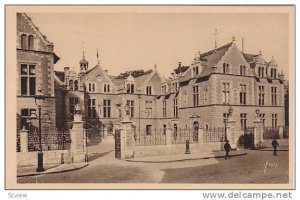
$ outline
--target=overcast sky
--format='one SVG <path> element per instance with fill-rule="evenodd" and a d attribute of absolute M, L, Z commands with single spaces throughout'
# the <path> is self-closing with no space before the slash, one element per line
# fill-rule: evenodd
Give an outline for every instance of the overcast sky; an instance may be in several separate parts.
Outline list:
<path fill-rule="evenodd" d="M 150 69 L 157 65 L 157 68 L 162 75 L 169 75 L 180 61 L 185 65 L 190 65 L 195 55 L 198 51 L 203 52 L 213 49 L 215 37 L 214 30 L 218 30 L 217 40 L 218 46 L 231 42 L 233 36 L 235 36 L 237 45 L 241 50 L 241 38 L 244 37 L 244 51 L 250 53 L 257 53 L 261 50 L 265 59 L 269 61 L 273 55 L 279 66 L 279 71 L 284 70 L 287 77 L 288 73 L 288 61 L 289 51 L 288 37 L 289 33 L 288 28 L 288 14 L 204 14 L 190 13 L 192 14 L 174 13 L 171 14 L 163 13 L 58 13 L 26 13 L 31 17 L 33 21 L 54 45 L 56 54 L 62 59 L 55 65 L 55 70 L 62 70 L 67 66 L 79 70 L 79 62 L 82 58 L 83 44 L 84 42 L 85 56 L 90 64 L 90 68 L 97 64 L 96 52 L 98 47 L 100 58 L 101 66 L 109 71 L 109 74 L 116 75 L 126 70 L 141 69 Z"/>

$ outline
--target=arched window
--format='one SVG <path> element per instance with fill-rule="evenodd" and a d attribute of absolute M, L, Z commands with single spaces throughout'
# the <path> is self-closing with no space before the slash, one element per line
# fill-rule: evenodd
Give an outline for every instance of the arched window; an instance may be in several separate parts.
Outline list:
<path fill-rule="evenodd" d="M 205 129 L 208 130 L 209 128 L 208 124 L 205 124 Z"/>
<path fill-rule="evenodd" d="M 21 45 L 21 49 L 27 49 L 27 45 L 26 36 L 25 34 L 22 34 L 20 39 L 21 41 L 20 40 Z"/>
<path fill-rule="evenodd" d="M 177 124 L 174 124 L 173 126 L 174 130 L 173 131 L 175 141 L 177 139 L 177 135 L 178 129 Z"/>
<path fill-rule="evenodd" d="M 74 90 L 78 90 L 78 80 L 75 80 L 74 83 Z"/>
<path fill-rule="evenodd" d="M 28 49 L 30 50 L 34 50 L 34 38 L 31 34 L 28 38 Z"/>
<path fill-rule="evenodd" d="M 193 124 L 193 131 L 194 133 L 198 133 L 199 128 L 199 124 L 198 121 L 194 121 Z"/>

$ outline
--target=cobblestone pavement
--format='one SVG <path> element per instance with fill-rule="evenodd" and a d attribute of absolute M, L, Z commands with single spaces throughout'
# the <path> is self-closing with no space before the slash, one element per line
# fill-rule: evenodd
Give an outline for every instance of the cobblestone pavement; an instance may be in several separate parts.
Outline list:
<path fill-rule="evenodd" d="M 114 145 L 111 141 L 89 147 L 89 166 L 78 170 L 64 173 L 39 175 L 34 177 L 26 177 L 18 178 L 18 183 L 160 183 L 224 183 L 286 183 L 288 179 L 288 152 L 279 152 L 279 157 L 273 157 L 272 152 L 254 151 L 249 151 L 248 155 L 239 157 L 234 157 L 229 160 L 219 159 L 210 159 L 168 163 L 137 163 L 120 160 L 114 158 Z M 270 163 L 276 163 L 278 167 L 269 167 L 264 171 L 267 160 Z"/>

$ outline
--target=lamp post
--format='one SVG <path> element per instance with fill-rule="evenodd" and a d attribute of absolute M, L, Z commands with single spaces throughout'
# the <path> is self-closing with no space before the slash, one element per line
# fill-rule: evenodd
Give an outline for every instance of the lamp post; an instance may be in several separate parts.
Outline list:
<path fill-rule="evenodd" d="M 41 109 L 43 105 L 45 98 L 45 97 L 42 92 L 41 88 L 39 88 L 37 94 L 35 96 L 35 103 L 38 108 L 39 114 L 38 118 L 39 120 L 39 132 L 38 130 L 39 136 L 39 143 L 38 160 L 38 165 L 36 171 L 38 172 L 42 172 L 44 171 L 43 162 L 43 157 L 41 137 L 42 137 L 41 134 Z"/>

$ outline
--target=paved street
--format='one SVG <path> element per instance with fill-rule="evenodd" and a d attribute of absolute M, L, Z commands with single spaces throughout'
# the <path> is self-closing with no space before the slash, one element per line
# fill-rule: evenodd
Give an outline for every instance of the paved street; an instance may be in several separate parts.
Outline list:
<path fill-rule="evenodd" d="M 272 156 L 272 151 L 248 151 L 246 156 L 233 157 L 228 160 L 224 160 L 224 158 L 214 159 L 193 160 L 189 161 L 166 163 L 144 163 L 130 162 L 122 160 L 118 160 L 114 158 L 113 142 L 104 142 L 99 145 L 89 146 L 89 159 L 90 163 L 87 167 L 77 170 L 63 173 L 39 175 L 37 176 L 17 178 L 19 183 L 109 183 L 197 183 L 288 183 L 288 151 L 280 151 L 278 157 Z"/>

